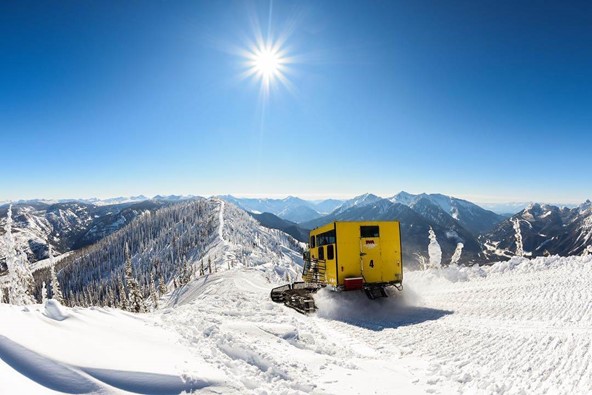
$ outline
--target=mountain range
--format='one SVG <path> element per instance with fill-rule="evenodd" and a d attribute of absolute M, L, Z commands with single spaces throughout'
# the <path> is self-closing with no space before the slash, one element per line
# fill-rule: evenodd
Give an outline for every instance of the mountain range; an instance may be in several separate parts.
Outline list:
<path fill-rule="evenodd" d="M 525 255 L 531 256 L 558 255 L 566 256 L 571 255 L 579 255 L 592 252 L 592 203 L 588 200 L 576 208 L 560 207 L 543 204 L 532 204 L 520 212 L 499 224 L 489 232 L 481 236 L 481 240 L 485 248 L 486 255 L 491 259 L 507 258 L 513 256 L 517 248 L 517 234 L 514 224 L 518 224 Z"/>
<path fill-rule="evenodd" d="M 361 220 L 399 220 L 401 224 L 405 258 L 410 267 L 427 255 L 429 229 L 433 229 L 443 252 L 443 263 L 448 262 L 460 242 L 464 245 L 460 264 L 485 263 L 514 256 L 517 250 L 515 225 L 518 221 L 526 254 L 536 256 L 548 254 L 571 255 L 584 253 L 592 243 L 592 221 L 589 201 L 575 208 L 560 207 L 542 204 L 531 204 L 520 212 L 510 217 L 497 214 L 468 201 L 440 194 L 413 194 L 401 192 L 386 199 L 369 193 L 347 200 L 308 201 L 293 196 L 283 199 L 244 199 L 227 195 L 220 198 L 246 211 L 263 226 L 285 232 L 300 241 L 306 242 L 309 230 L 332 221 Z M 183 202 L 202 198 L 182 196 L 158 196 L 153 199 L 137 201 L 144 196 L 109 199 L 93 203 L 78 201 L 53 202 L 49 201 L 32 201 L 13 204 L 14 232 L 19 249 L 26 252 L 31 263 L 46 258 L 49 243 L 57 254 L 79 249 L 92 244 L 124 227 L 135 218 L 147 212 L 153 213 L 165 207 Z M 0 209 L 0 236 L 4 233 L 3 226 L 8 205 L 2 205 Z M 0 272 L 3 258 L 2 238 L 0 238 Z"/>
<path fill-rule="evenodd" d="M 363 220 L 399 220 L 401 224 L 405 259 L 412 264 L 419 259 L 418 255 L 427 256 L 428 234 L 430 227 L 434 230 L 443 252 L 443 262 L 448 261 L 459 243 L 464 245 L 460 262 L 465 264 L 476 263 L 485 263 L 514 256 L 517 251 L 514 222 L 518 220 L 526 254 L 530 256 L 538 256 L 550 254 L 566 255 L 578 255 L 592 249 L 592 219 L 590 215 L 590 202 L 571 208 L 552 205 L 531 203 L 521 211 L 511 216 L 497 214 L 468 201 L 440 194 L 413 194 L 401 192 L 391 197 L 384 198 L 371 194 L 364 194 L 342 202 L 331 213 L 297 223 L 288 221 L 271 214 L 253 214 L 263 225 L 286 231 L 301 241 L 306 241 L 307 231 L 332 221 Z M 281 214 L 281 201 L 275 200 L 276 210 Z M 234 198 L 240 204 L 242 200 Z"/>
<path fill-rule="evenodd" d="M 439 194 L 413 194 L 402 192 L 389 198 L 382 198 L 372 194 L 365 194 L 344 202 L 331 213 L 323 217 L 299 224 L 302 228 L 311 229 L 328 222 L 337 221 L 360 220 L 400 220 L 404 249 L 404 258 L 409 262 L 414 262 L 418 260 L 418 254 L 427 258 L 428 235 L 430 227 L 434 230 L 443 252 L 444 261 L 449 260 L 460 242 L 464 245 L 462 260 L 465 264 L 480 261 L 486 258 L 478 238 L 479 233 L 490 230 L 498 223 L 502 221 L 504 217 L 482 208 L 470 202 L 460 199 Z"/>
<path fill-rule="evenodd" d="M 153 212 L 172 203 L 165 200 L 144 200 L 137 202 L 131 202 L 108 205 L 97 205 L 89 203 L 72 201 L 53 203 L 34 201 L 27 203 L 17 203 L 12 205 L 13 231 L 18 250 L 26 253 L 31 263 L 46 258 L 48 254 L 48 247 L 50 243 L 56 255 L 88 246 L 120 229 L 137 217 L 146 212 Z M 4 268 L 4 237 L 4 225 L 7 217 L 8 205 L 2 205 L 0 209 L 0 273 Z"/>
<path fill-rule="evenodd" d="M 317 201 L 308 201 L 297 197 L 289 196 L 283 199 L 255 198 L 238 198 L 231 195 L 223 195 L 219 197 L 240 207 L 249 212 L 257 214 L 267 212 L 289 221 L 297 223 L 304 222 L 318 218 L 330 213 L 343 204 L 344 200 L 329 199 Z"/>

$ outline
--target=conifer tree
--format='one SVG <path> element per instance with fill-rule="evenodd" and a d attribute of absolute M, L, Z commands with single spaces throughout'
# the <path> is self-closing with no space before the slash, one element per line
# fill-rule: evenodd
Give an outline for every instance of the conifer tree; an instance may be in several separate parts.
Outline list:
<path fill-rule="evenodd" d="M 139 313 L 144 311 L 144 307 L 143 298 L 139 289 L 138 284 L 136 280 L 133 276 L 131 258 L 127 241 L 125 244 L 125 276 L 128 293 L 128 297 L 129 301 L 128 311 Z"/>
<path fill-rule="evenodd" d="M 49 245 L 50 272 L 50 284 L 52 292 L 52 298 L 61 304 L 63 304 L 64 300 L 62 292 L 58 281 L 55 269 L 55 264 L 53 256 L 53 251 L 51 245 Z"/>
<path fill-rule="evenodd" d="M 107 289 L 106 302 L 107 306 L 110 307 L 114 307 L 115 305 L 115 298 L 114 293 L 112 287 L 108 287 Z"/>
<path fill-rule="evenodd" d="M 33 304 L 34 300 L 31 294 L 33 287 L 33 277 L 30 270 L 27 257 L 23 252 L 17 254 L 15 243 L 12 233 L 12 205 L 10 205 L 7 214 L 7 220 L 5 226 L 5 242 L 6 250 L 5 254 L 9 277 L 9 289 L 8 291 L 9 303 L 17 305 L 22 305 Z"/>
<path fill-rule="evenodd" d="M 152 301 L 153 305 L 153 308 L 156 309 L 158 308 L 158 297 L 155 284 L 155 280 L 154 271 L 151 272 L 150 283 L 150 297 Z"/>
<path fill-rule="evenodd" d="M 159 276 L 159 294 L 162 295 L 166 294 L 168 290 L 167 291 L 167 286 L 163 277 L 162 272 Z"/>
<path fill-rule="evenodd" d="M 118 292 L 119 300 L 118 307 L 122 310 L 127 311 L 129 308 L 129 303 L 127 293 L 124 287 L 123 281 L 121 277 L 118 280 Z"/>
<path fill-rule="evenodd" d="M 8 298 L 7 289 L 5 288 L 0 288 L 0 303 L 9 303 Z"/>

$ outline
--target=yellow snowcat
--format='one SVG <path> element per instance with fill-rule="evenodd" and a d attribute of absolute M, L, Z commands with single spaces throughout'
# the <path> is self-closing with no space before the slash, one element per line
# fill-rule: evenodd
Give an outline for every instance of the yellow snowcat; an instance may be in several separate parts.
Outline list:
<path fill-rule="evenodd" d="M 384 288 L 393 286 L 402 291 L 403 270 L 400 225 L 398 221 L 336 221 L 314 229 L 310 233 L 308 249 L 304 254 L 304 261 L 302 277 L 303 281 L 284 285 L 271 290 L 271 299 L 275 302 L 281 303 L 302 313 L 308 313 L 316 311 L 313 294 L 325 286 L 336 291 L 344 291 L 363 290 L 370 299 L 388 296 Z"/>

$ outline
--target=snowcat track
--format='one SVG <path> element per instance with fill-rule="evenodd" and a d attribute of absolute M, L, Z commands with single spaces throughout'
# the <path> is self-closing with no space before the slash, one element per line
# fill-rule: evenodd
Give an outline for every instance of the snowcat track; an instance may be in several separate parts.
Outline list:
<path fill-rule="evenodd" d="M 317 308 L 314 302 L 313 294 L 317 292 L 321 284 L 301 282 L 296 282 L 291 284 L 287 284 L 279 287 L 273 288 L 270 293 L 272 301 L 279 303 L 284 303 L 284 305 L 297 311 L 303 314 L 314 313 L 317 309 Z"/>

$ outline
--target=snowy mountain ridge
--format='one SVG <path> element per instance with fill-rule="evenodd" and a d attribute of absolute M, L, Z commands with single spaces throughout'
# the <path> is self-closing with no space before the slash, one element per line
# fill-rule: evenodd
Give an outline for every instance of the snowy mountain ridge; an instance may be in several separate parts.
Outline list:
<path fill-rule="evenodd" d="M 268 212 L 290 221 L 297 223 L 308 221 L 319 217 L 332 211 L 343 202 L 342 201 L 331 199 L 316 201 L 311 201 L 292 196 L 281 199 L 261 198 L 240 198 L 229 195 L 223 195 L 219 197 L 236 205 L 247 211 L 258 214 Z"/>
<path fill-rule="evenodd" d="M 169 204 L 161 201 L 143 201 L 138 203 L 124 203 L 112 205 L 99 206 L 88 203 L 77 202 L 16 204 L 12 205 L 14 222 L 13 229 L 18 251 L 25 251 L 31 263 L 47 258 L 48 244 L 51 244 L 53 248 L 58 254 L 68 252 L 91 244 L 114 232 L 124 226 L 139 215 L 148 211 L 153 212 Z M 4 258 L 4 244 L 3 233 L 8 209 L 8 205 L 0 207 L 0 273 L 4 270 L 3 266 Z"/>
<path fill-rule="evenodd" d="M 126 260 L 126 248 L 129 248 L 131 270 L 140 287 L 140 293 L 147 300 L 154 288 L 164 291 L 178 288 L 194 278 L 235 267 L 254 267 L 265 273 L 269 279 L 297 278 L 302 260 L 302 248 L 300 243 L 281 231 L 265 228 L 243 210 L 217 198 L 207 199 L 201 198 L 169 206 L 154 212 L 139 216 L 119 230 L 87 248 L 74 252 L 60 260 L 57 265 L 59 279 L 63 286 L 64 297 L 69 305 L 99 305 L 119 306 L 126 302 L 122 297 L 122 289 L 125 285 L 128 274 L 123 273 Z M 37 281 L 36 296 L 40 294 L 42 281 L 47 275 L 42 268 L 35 275 Z"/>
<path fill-rule="evenodd" d="M 517 214 L 499 224 L 495 229 L 481 237 L 488 250 L 487 254 L 492 257 L 508 257 L 513 256 L 516 250 L 516 234 L 515 223 L 519 225 L 521 241 L 528 256 L 559 255 L 565 256 L 572 255 L 578 255 L 592 251 L 592 203 L 588 200 L 575 208 L 559 207 L 551 205 L 533 203 Z"/>

